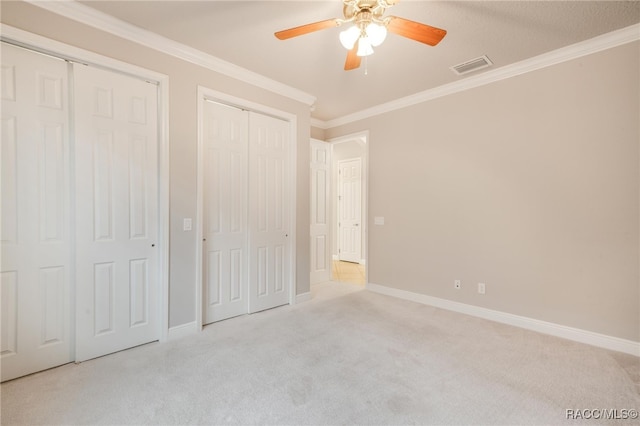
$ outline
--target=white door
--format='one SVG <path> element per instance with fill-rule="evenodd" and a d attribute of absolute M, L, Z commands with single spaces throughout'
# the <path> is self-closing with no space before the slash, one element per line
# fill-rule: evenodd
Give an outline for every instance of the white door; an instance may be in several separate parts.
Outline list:
<path fill-rule="evenodd" d="M 204 104 L 203 118 L 204 164 L 203 276 L 205 324 L 247 313 L 248 307 L 247 198 L 247 190 L 248 112 L 232 107 L 207 101 Z"/>
<path fill-rule="evenodd" d="M 291 245 L 289 236 L 290 232 L 290 188 L 292 184 L 289 171 L 289 123 L 275 118 L 251 112 L 249 116 L 249 276 L 249 312 L 254 312 L 289 303 L 289 294 L 291 262 L 290 257 Z"/>
<path fill-rule="evenodd" d="M 362 190 L 361 179 L 361 158 L 346 160 L 338 162 L 339 174 L 339 217 L 338 221 L 339 243 L 339 259 L 343 261 L 355 262 L 359 263 L 361 259 L 362 234 L 361 217 L 362 206 L 361 195 Z"/>
<path fill-rule="evenodd" d="M 158 183 L 157 86 L 129 76 L 77 64 L 74 68 L 75 119 L 76 271 L 76 361 L 81 361 L 156 340 L 159 336 L 158 281 L 157 267 L 158 263 Z"/>
<path fill-rule="evenodd" d="M 2 80 L 1 221 L 1 331 L 0 346 L 3 381 L 72 361 L 72 340 L 70 322 L 70 257 L 71 249 L 69 215 L 69 150 L 67 64 L 61 60 L 2 43 Z"/>
<path fill-rule="evenodd" d="M 311 244 L 310 251 L 311 260 L 310 275 L 310 283 L 313 284 L 330 280 L 331 268 L 331 260 L 329 238 L 330 230 L 329 226 L 330 210 L 329 202 L 331 159 L 331 144 L 313 139 L 310 141 L 311 155 L 311 190 L 310 223 Z"/>

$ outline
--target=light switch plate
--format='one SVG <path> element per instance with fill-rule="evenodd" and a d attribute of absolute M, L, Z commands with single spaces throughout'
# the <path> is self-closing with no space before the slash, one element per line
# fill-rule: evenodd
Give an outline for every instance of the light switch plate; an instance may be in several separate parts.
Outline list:
<path fill-rule="evenodd" d="M 191 231 L 192 229 L 192 219 L 190 218 L 184 218 L 183 223 L 183 230 L 186 231 Z"/>
<path fill-rule="evenodd" d="M 385 221 L 385 218 L 383 217 L 374 217 L 374 224 L 377 225 L 384 225 Z"/>

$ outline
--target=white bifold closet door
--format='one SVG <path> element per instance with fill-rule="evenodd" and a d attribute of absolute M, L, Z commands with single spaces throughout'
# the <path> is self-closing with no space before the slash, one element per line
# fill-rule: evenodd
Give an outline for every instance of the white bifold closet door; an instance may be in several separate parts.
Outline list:
<path fill-rule="evenodd" d="M 157 266 L 158 200 L 157 139 L 157 86 L 125 75 L 82 65 L 73 65 L 73 73 L 66 61 L 2 43 L 2 90 L 1 235 L 2 245 L 0 278 L 1 316 L 0 351 L 3 381 L 73 361 L 80 361 L 155 340 L 159 336 Z M 74 100 L 69 99 L 69 84 L 73 86 Z M 76 128 L 68 125 L 71 115 Z"/>
<path fill-rule="evenodd" d="M 1 322 L 0 351 L 3 381 L 66 363 L 73 360 L 70 298 L 71 246 L 69 211 L 69 148 L 67 66 L 65 61 L 2 43 L 2 81 L 1 218 L 1 270 L 0 274 Z"/>
<path fill-rule="evenodd" d="M 203 276 L 205 324 L 248 313 L 248 268 L 247 233 L 248 131 L 249 113 L 240 109 L 212 102 L 204 102 L 203 134 L 204 138 L 204 207 Z"/>
<path fill-rule="evenodd" d="M 250 258 L 249 279 L 249 313 L 256 312 L 289 303 L 291 268 L 290 218 L 291 204 L 290 189 L 292 184 L 289 162 L 290 153 L 289 136 L 289 123 L 283 120 L 252 112 L 250 116 L 249 145 L 249 251 Z"/>
<path fill-rule="evenodd" d="M 203 270 L 203 284 L 204 324 L 289 303 L 291 267 L 290 238 L 290 198 L 289 123 L 272 117 L 213 102 L 206 101 L 203 112 L 204 171 Z"/>
<path fill-rule="evenodd" d="M 159 336 L 158 301 L 159 290 L 157 273 L 158 255 L 157 241 L 158 233 L 158 145 L 157 86 L 137 78 L 83 65 L 74 65 L 75 123 L 75 145 L 76 307 L 76 361 L 81 361 L 156 340 Z"/>

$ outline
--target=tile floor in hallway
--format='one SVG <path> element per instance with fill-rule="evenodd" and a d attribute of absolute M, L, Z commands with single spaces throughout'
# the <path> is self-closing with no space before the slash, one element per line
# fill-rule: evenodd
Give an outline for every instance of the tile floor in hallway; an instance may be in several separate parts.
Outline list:
<path fill-rule="evenodd" d="M 335 281 L 346 282 L 353 284 L 364 286 L 365 284 L 365 266 L 357 263 L 333 260 L 332 275 L 331 279 Z"/>

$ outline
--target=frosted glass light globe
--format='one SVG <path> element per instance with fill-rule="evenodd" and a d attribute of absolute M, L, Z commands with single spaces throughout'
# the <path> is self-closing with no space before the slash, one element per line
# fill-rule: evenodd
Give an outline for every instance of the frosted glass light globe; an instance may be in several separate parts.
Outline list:
<path fill-rule="evenodd" d="M 345 30 L 340 33 L 339 38 L 341 43 L 347 50 L 351 50 L 354 46 L 360 35 L 360 30 L 356 26 L 352 26 L 346 30 Z"/>
<path fill-rule="evenodd" d="M 380 45 L 385 39 L 387 34 L 387 30 L 385 26 L 374 23 L 370 23 L 366 29 L 366 33 L 368 38 L 371 45 L 375 47 Z"/>

